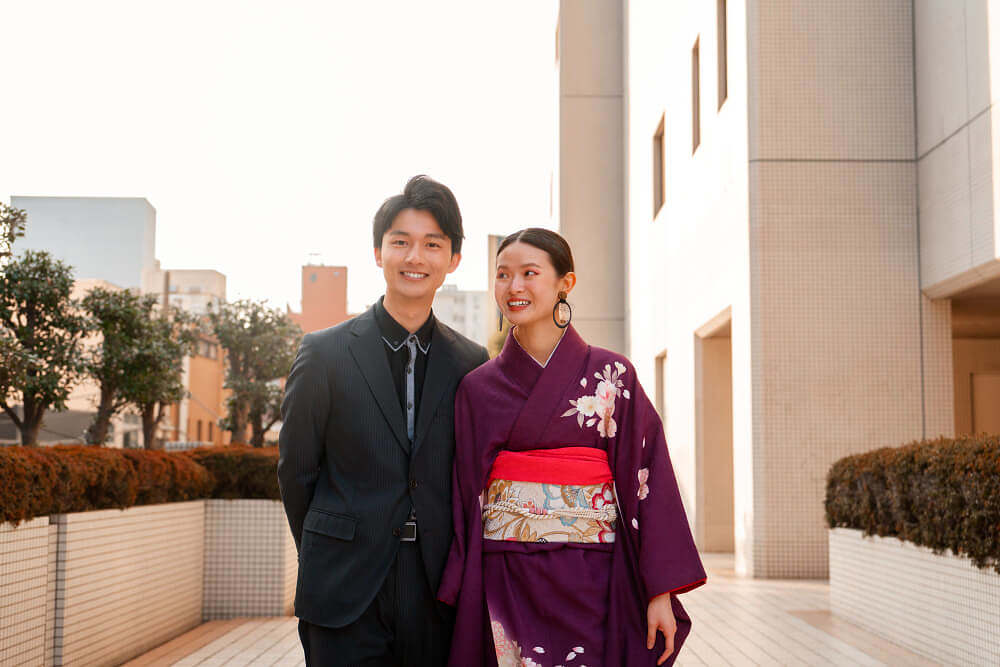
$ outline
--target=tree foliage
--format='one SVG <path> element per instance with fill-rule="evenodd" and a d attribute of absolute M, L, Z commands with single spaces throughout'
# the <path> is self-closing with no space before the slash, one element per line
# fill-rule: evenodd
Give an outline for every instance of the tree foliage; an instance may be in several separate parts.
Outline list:
<path fill-rule="evenodd" d="M 65 410 L 67 398 L 81 370 L 79 355 L 82 335 L 86 332 L 86 320 L 77 311 L 77 305 L 71 298 L 73 280 L 71 267 L 45 252 L 30 250 L 9 262 L 0 274 L 0 346 L 5 368 L 0 374 L 0 406 L 20 431 L 22 444 L 35 445 L 46 409 Z M 14 409 L 18 404 L 24 411 L 19 415 Z"/>
<path fill-rule="evenodd" d="M 251 429 L 250 443 L 258 447 L 263 446 L 265 433 L 280 417 L 280 404 L 282 392 L 280 381 L 287 374 L 295 355 L 302 334 L 300 328 L 284 313 L 277 309 L 268 308 L 263 301 L 242 300 L 221 305 L 209 312 L 214 335 L 226 352 L 226 378 L 225 387 L 231 391 L 227 404 L 227 416 L 222 426 L 231 432 L 233 443 L 247 442 L 247 427 Z"/>
<path fill-rule="evenodd" d="M 134 358 L 135 371 L 123 391 L 126 401 L 137 409 L 142 419 L 143 441 L 145 449 L 158 449 L 155 439 L 155 429 L 162 419 L 168 406 L 183 399 L 186 395 L 183 379 L 183 359 L 193 352 L 200 330 L 197 319 L 192 315 L 173 307 L 168 307 L 147 321 L 143 338 Z"/>
<path fill-rule="evenodd" d="M 26 211 L 0 203 L 0 265 L 13 255 L 13 245 L 16 239 L 24 235 L 27 216 Z"/>
<path fill-rule="evenodd" d="M 156 298 L 150 295 L 142 296 L 127 290 L 113 290 L 96 286 L 82 300 L 83 308 L 89 318 L 90 330 L 100 336 L 99 343 L 87 350 L 83 357 L 84 372 L 96 381 L 99 387 L 99 401 L 94 418 L 85 435 L 88 444 L 103 444 L 109 436 L 111 419 L 129 405 L 129 397 L 137 392 L 136 383 L 145 382 L 146 371 L 139 363 L 145 361 L 144 348 L 150 339 L 150 328 L 154 325 Z"/>

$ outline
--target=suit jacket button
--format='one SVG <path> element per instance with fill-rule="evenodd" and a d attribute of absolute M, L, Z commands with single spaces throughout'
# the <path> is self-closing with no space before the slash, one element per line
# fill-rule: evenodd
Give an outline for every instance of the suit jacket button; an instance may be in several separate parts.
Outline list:
<path fill-rule="evenodd" d="M 418 484 L 417 480 L 413 479 L 411 479 L 409 485 L 411 489 L 413 489 L 417 488 Z"/>

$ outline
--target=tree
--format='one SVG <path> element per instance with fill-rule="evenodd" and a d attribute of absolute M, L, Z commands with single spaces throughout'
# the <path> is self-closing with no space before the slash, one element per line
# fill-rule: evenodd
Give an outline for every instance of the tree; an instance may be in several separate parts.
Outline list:
<path fill-rule="evenodd" d="M 192 353 L 199 334 L 199 327 L 195 317 L 176 308 L 168 307 L 158 315 L 148 320 L 144 338 L 136 353 L 134 361 L 134 376 L 123 390 L 126 400 L 139 411 L 142 420 L 143 442 L 146 449 L 156 449 L 155 431 L 163 417 L 167 406 L 183 399 L 187 393 L 183 383 L 183 359 Z"/>
<path fill-rule="evenodd" d="M 80 372 L 79 355 L 82 335 L 86 332 L 86 321 L 77 311 L 77 304 L 70 299 L 73 282 L 71 267 L 55 259 L 48 252 L 30 250 L 9 262 L 0 275 L 0 321 L 5 359 L 12 359 L 13 368 L 0 374 L 0 406 L 20 431 L 22 445 L 36 445 L 45 410 L 65 410 L 70 391 Z M 16 405 L 22 405 L 22 416 L 13 409 Z"/>
<path fill-rule="evenodd" d="M 302 334 L 300 328 L 281 310 L 268 308 L 265 303 L 251 300 L 241 300 L 230 304 L 222 304 L 210 312 L 210 318 L 215 336 L 226 352 L 226 388 L 232 392 L 227 402 L 227 416 L 222 426 L 231 432 L 233 442 L 246 442 L 247 426 L 251 428 L 251 444 L 258 447 L 263 446 L 264 435 L 280 417 L 280 404 L 282 393 L 279 381 L 287 374 L 295 355 Z"/>
<path fill-rule="evenodd" d="M 25 211 L 0 203 L 0 264 L 12 257 L 14 241 L 24 235 L 27 215 Z"/>
<path fill-rule="evenodd" d="M 138 364 L 147 359 L 140 354 L 149 340 L 150 328 L 154 325 L 156 298 L 150 295 L 142 296 L 126 290 L 111 290 L 99 287 L 91 290 L 82 301 L 83 310 L 89 315 L 91 331 L 101 334 L 101 342 L 84 355 L 84 371 L 99 384 L 99 401 L 94 419 L 84 435 L 88 444 L 103 444 L 108 438 L 112 418 L 128 406 L 130 396 L 136 392 L 133 384 L 146 381 L 146 369 Z"/>

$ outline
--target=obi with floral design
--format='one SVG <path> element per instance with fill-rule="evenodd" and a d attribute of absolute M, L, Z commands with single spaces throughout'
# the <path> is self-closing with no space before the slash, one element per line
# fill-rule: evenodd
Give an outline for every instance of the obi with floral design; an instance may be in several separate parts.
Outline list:
<path fill-rule="evenodd" d="M 564 447 L 566 448 L 500 452 L 493 465 L 483 500 L 483 539 L 537 543 L 558 542 L 609 544 L 615 541 L 615 524 L 618 516 L 612 475 L 606 452 L 589 447 Z"/>

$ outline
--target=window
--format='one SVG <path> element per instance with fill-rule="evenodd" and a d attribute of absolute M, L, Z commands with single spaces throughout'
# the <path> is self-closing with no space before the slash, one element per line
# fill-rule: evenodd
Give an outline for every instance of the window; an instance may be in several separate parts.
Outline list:
<path fill-rule="evenodd" d="M 214 442 L 214 435 L 213 430 L 214 424 L 210 419 L 208 422 L 208 440 L 212 442 Z"/>
<path fill-rule="evenodd" d="M 197 419 L 196 424 L 196 430 L 197 436 L 195 440 L 199 442 L 202 441 L 202 421 Z"/>
<path fill-rule="evenodd" d="M 664 203 L 665 198 L 664 193 L 665 187 L 664 158 L 664 141 L 665 113 L 661 118 L 653 139 L 653 214 L 654 218 L 658 214 Z"/>
<path fill-rule="evenodd" d="M 717 0 L 717 43 L 718 83 L 718 109 L 721 109 L 728 95 L 727 60 L 727 4 L 726 0 Z"/>
<path fill-rule="evenodd" d="M 700 87 L 699 70 L 699 38 L 695 42 L 692 52 L 692 154 L 696 151 L 700 143 Z"/>

